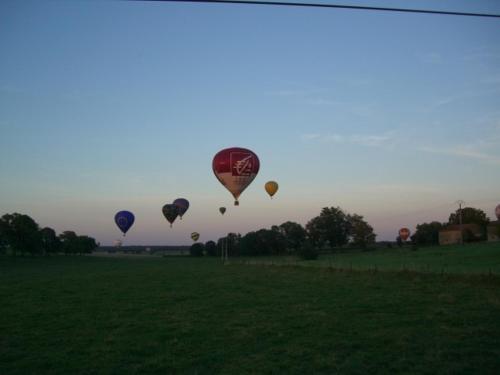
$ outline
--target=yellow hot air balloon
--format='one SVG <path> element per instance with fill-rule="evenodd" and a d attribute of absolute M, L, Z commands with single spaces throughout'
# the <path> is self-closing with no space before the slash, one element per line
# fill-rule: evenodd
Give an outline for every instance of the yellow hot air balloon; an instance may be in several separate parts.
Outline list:
<path fill-rule="evenodd" d="M 266 192 L 270 195 L 271 199 L 277 191 L 278 189 L 278 183 L 274 181 L 267 181 L 265 185 L 265 188 Z"/>
<path fill-rule="evenodd" d="M 199 239 L 200 235 L 199 233 L 195 232 L 194 231 L 191 235 L 191 237 L 193 241 L 197 241 Z"/>

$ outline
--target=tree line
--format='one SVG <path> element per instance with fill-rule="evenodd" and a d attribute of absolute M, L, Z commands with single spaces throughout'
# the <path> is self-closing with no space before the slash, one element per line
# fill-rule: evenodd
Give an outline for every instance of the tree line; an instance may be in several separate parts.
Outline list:
<path fill-rule="evenodd" d="M 341 248 L 361 249 L 363 250 L 375 248 L 376 235 L 373 231 L 373 227 L 364 220 L 363 216 L 356 214 L 348 214 L 339 207 L 325 207 L 318 216 L 311 219 L 304 227 L 298 223 L 289 221 L 277 226 L 273 225 L 270 229 L 261 229 L 243 234 L 231 233 L 215 242 L 210 240 L 206 244 L 196 243 L 191 246 L 191 255 L 196 256 L 208 255 L 217 256 L 222 253 L 222 248 L 226 247 L 230 256 L 282 255 L 289 254 L 294 254 L 307 259 L 315 258 L 320 250 L 325 249 L 333 250 Z M 486 240 L 486 228 L 490 221 L 484 211 L 471 207 L 465 207 L 450 214 L 447 222 L 443 223 L 436 221 L 418 224 L 415 233 L 409 238 L 414 250 L 421 246 L 439 245 L 439 231 L 451 225 L 460 225 L 460 215 L 462 224 L 477 224 L 481 230 L 481 236 L 477 236 L 468 229 L 464 229 L 463 237 L 465 242 Z M 398 235 L 395 243 L 403 247 L 404 242 Z M 391 247 L 395 242 L 386 242 L 386 245 Z"/>
<path fill-rule="evenodd" d="M 361 215 L 345 213 L 340 207 L 326 207 L 321 210 L 320 214 L 309 221 L 304 227 L 298 223 L 290 221 L 285 222 L 280 225 L 274 225 L 269 229 L 261 229 L 249 232 L 244 235 L 232 233 L 225 237 L 219 238 L 217 242 L 209 241 L 205 244 L 199 243 L 192 244 L 190 251 L 192 256 L 211 255 L 220 255 L 224 246 L 230 256 L 282 255 L 289 254 L 295 254 L 307 259 L 316 258 L 320 249 L 328 249 L 332 250 L 347 246 L 355 248 L 367 249 L 375 244 L 376 235 L 373 231 L 373 227 L 367 223 Z"/>
<path fill-rule="evenodd" d="M 60 253 L 69 254 L 85 254 L 90 253 L 96 249 L 99 245 L 94 238 L 84 235 L 78 235 L 73 231 L 65 231 L 58 235 L 56 234 L 55 230 L 49 227 L 40 228 L 38 224 L 28 215 L 15 213 L 3 215 L 0 219 L 0 253 L 14 255 L 12 256 L 29 254 L 34 255 L 47 255 Z"/>

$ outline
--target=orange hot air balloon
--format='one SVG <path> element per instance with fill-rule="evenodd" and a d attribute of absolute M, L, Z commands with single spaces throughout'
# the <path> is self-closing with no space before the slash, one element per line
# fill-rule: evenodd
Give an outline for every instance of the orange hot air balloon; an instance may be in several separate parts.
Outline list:
<path fill-rule="evenodd" d="M 399 231 L 399 235 L 402 240 L 405 241 L 409 238 L 410 234 L 410 230 L 407 228 L 401 228 Z"/>
<path fill-rule="evenodd" d="M 275 195 L 278 189 L 278 183 L 274 181 L 268 181 L 267 183 L 266 181 L 265 188 L 266 192 L 270 195 L 271 198 Z"/>
<path fill-rule="evenodd" d="M 250 150 L 243 148 L 234 147 L 225 149 L 220 151 L 214 156 L 212 164 L 213 171 L 216 177 L 221 183 L 233 196 L 235 200 L 234 204 L 239 205 L 238 199 L 240 195 L 254 179 L 259 171 L 260 163 L 256 154 Z"/>

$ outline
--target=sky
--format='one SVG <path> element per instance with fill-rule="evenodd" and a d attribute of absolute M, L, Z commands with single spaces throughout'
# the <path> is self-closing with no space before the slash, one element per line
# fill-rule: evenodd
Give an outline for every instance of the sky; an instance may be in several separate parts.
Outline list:
<path fill-rule="evenodd" d="M 189 245 L 191 231 L 200 232 L 200 241 L 216 240 L 227 232 L 245 233 L 292 220 L 304 225 L 325 207 L 341 207 L 345 212 L 361 214 L 373 227 L 378 240 L 394 240 L 401 226 L 414 231 L 417 224 L 434 220 L 446 222 L 458 199 L 483 210 L 493 220 L 495 206 L 500 203 L 500 19 L 311 8 L 165 2 L 105 1 L 42 1 L 4 0 L 0 2 L 0 215 L 15 212 L 31 215 L 40 225 L 92 236 L 105 246 L 122 237 L 112 218 L 118 210 L 131 210 L 137 219 L 124 240 L 127 245 Z M 212 159 L 219 150 L 232 146 L 252 149 L 259 157 L 261 165 L 257 177 L 242 194 L 239 207 L 234 207 L 231 194 L 218 182 L 212 171 Z M 499 1 L 381 1 L 332 1 L 328 3 L 402 7 L 500 14 Z M 171 228 L 161 213 L 161 207 L 179 197 L 190 200 L 189 212 Z M 280 189 L 272 201 L 263 189 L 267 180 L 278 181 Z M 228 207 L 224 217 L 217 212 L 220 206 Z"/>

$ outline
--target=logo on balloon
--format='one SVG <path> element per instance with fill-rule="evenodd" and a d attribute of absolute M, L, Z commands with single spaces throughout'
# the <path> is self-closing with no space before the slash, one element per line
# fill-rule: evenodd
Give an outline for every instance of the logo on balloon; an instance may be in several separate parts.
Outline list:
<path fill-rule="evenodd" d="M 230 162 L 232 166 L 232 176 L 249 176 L 252 172 L 252 161 L 253 155 L 248 153 L 238 152 L 232 152 L 230 155 Z"/>

